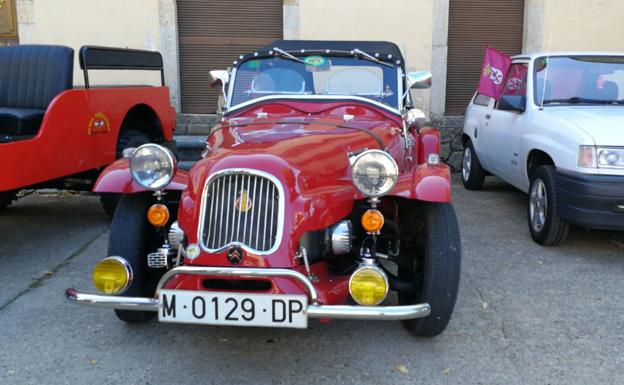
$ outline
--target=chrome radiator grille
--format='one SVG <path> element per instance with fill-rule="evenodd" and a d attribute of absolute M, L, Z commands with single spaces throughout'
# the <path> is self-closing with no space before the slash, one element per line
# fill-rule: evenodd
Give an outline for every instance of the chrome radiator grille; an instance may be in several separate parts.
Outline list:
<path fill-rule="evenodd" d="M 281 186 L 277 180 L 271 175 L 251 170 L 227 170 L 211 177 L 207 183 L 204 192 L 203 209 L 204 217 L 201 229 L 201 237 L 204 247 L 209 251 L 219 251 L 232 244 L 237 244 L 253 252 L 264 253 L 271 252 L 281 237 L 281 219 L 283 215 L 283 207 Z"/>

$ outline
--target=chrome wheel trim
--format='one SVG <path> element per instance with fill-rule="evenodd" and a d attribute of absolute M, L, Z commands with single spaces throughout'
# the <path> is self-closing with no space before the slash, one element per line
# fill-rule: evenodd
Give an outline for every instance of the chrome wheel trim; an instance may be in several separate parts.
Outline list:
<path fill-rule="evenodd" d="M 545 185 L 542 179 L 538 178 L 533 183 L 531 186 L 529 198 L 529 213 L 531 226 L 535 232 L 541 232 L 545 226 L 548 206 L 547 205 L 547 194 Z"/>
<path fill-rule="evenodd" d="M 471 162 L 471 151 L 469 147 L 466 147 L 464 150 L 462 165 L 462 176 L 464 181 L 466 182 L 469 180 L 472 160 Z"/>

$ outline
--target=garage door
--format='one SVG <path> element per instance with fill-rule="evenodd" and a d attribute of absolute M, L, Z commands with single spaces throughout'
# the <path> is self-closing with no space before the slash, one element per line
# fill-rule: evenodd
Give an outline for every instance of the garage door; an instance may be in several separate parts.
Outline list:
<path fill-rule="evenodd" d="M 226 69 L 242 53 L 252 51 L 283 36 L 283 0 L 177 0 L 181 91 L 182 111 L 186 113 L 215 113 L 220 90 L 207 87 L 210 82 L 209 71 L 213 69 Z"/>
<path fill-rule="evenodd" d="M 519 54 L 522 50 L 524 15 L 524 0 L 450 0 L 449 7 L 447 83 L 446 88 L 446 116 L 463 115 L 469 101 L 476 89 L 479 79 L 485 47 L 489 45 L 511 55 Z"/>

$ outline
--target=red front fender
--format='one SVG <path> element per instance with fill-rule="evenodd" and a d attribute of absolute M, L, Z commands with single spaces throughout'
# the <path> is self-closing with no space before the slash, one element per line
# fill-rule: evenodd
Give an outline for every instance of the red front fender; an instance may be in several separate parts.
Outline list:
<path fill-rule="evenodd" d="M 451 202 L 451 186 L 450 171 L 447 165 L 442 164 L 440 165 L 422 165 L 414 167 L 411 171 L 405 173 L 400 176 L 396 186 L 390 195 L 399 196 L 405 198 L 433 202 Z"/>
<path fill-rule="evenodd" d="M 429 155 L 432 154 L 440 154 L 440 131 L 436 128 L 427 127 L 420 130 L 420 133 L 418 138 L 419 152 L 418 164 L 422 164 L 426 163 Z"/>
<path fill-rule="evenodd" d="M 132 180 L 129 168 L 129 160 L 124 158 L 116 161 L 110 165 L 101 173 L 93 187 L 93 192 L 102 193 L 123 193 L 128 194 L 149 191 Z M 188 184 L 188 172 L 183 170 L 176 170 L 173 180 L 165 189 L 171 191 L 179 190 L 180 191 L 184 190 Z"/>

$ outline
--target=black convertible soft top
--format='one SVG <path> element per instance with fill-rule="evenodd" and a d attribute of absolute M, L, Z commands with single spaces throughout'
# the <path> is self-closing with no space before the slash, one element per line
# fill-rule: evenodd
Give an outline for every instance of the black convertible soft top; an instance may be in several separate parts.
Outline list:
<path fill-rule="evenodd" d="M 277 40 L 257 50 L 259 55 L 265 54 L 269 51 L 276 47 L 294 54 L 297 51 L 303 50 L 320 53 L 328 50 L 336 52 L 349 52 L 355 49 L 359 49 L 367 53 L 377 57 L 381 60 L 394 63 L 399 59 L 401 67 L 404 67 L 404 60 L 399 48 L 395 43 L 384 41 L 345 41 L 329 40 L 325 41 L 321 40 Z M 249 54 L 247 55 L 241 55 L 241 59 L 247 59 L 255 54 Z"/>

